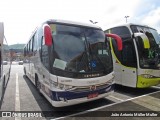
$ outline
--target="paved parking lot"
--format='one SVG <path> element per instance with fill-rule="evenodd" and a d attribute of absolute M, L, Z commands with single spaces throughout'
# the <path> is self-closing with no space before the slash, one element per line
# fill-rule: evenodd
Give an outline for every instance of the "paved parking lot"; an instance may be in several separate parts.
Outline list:
<path fill-rule="evenodd" d="M 107 119 L 112 120 L 159 120 L 160 118 L 160 91 L 158 91 L 147 95 L 145 95 L 135 98 L 118 103 L 114 103 L 114 104 L 108 106 L 104 106 L 98 109 L 94 109 L 93 111 L 87 111 L 80 113 L 76 114 L 73 116 L 72 116 L 57 118 L 57 120 L 59 119 L 70 120 L 109 120 Z"/>
<path fill-rule="evenodd" d="M 2 102 L 1 111 L 19 111 L 23 112 L 27 111 L 34 112 L 36 111 L 42 113 L 46 111 L 46 112 L 51 113 L 51 116 L 47 116 L 42 118 L 38 117 L 39 118 L 20 118 L 22 120 L 48 120 L 52 119 L 57 120 L 55 119 L 78 120 L 104 120 L 113 119 L 111 120 L 128 119 L 139 120 L 146 119 L 150 120 L 152 119 L 156 120 L 160 119 L 159 117 L 151 116 L 153 117 L 143 117 L 129 116 L 131 114 L 139 114 L 139 112 L 142 112 L 142 116 L 143 114 L 147 114 L 143 112 L 147 112 L 147 113 L 160 111 L 160 87 L 158 86 L 145 89 L 135 89 L 126 87 L 118 86 L 115 87 L 115 92 L 111 95 L 103 99 L 98 100 L 86 103 L 65 107 L 60 109 L 56 109 L 41 95 L 39 93 L 36 88 L 29 79 L 24 76 L 23 69 L 23 65 L 18 65 L 18 63 L 13 61 L 12 65 L 11 74 L 7 87 L 5 91 L 4 97 Z M 1 120 L 15 120 L 19 118 L 17 118 L 12 117 L 10 118 L 4 118 Z M 124 114 L 126 113 L 129 117 L 120 116 L 120 114 Z M 18 93 L 17 91 L 18 88 Z"/>

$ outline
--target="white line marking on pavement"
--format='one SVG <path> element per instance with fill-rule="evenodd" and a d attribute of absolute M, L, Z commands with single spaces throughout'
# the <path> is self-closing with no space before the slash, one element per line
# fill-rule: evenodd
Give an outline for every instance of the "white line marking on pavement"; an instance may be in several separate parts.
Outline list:
<path fill-rule="evenodd" d="M 108 95 L 108 99 L 110 97 L 119 101 L 124 101 L 124 100 L 111 95 L 109 97 Z M 106 98 L 107 100 L 107 97 Z"/>
<path fill-rule="evenodd" d="M 20 103 L 19 90 L 19 84 L 18 77 L 18 73 L 16 73 L 16 87 L 15 100 L 15 111 L 20 111 Z M 19 117 L 15 117 L 15 120 L 21 120 L 21 118 Z"/>
<path fill-rule="evenodd" d="M 137 104 L 145 107 L 153 111 L 160 111 L 160 99 L 150 96 L 146 96 L 143 98 L 141 98 L 133 100 L 131 101 Z"/>
<path fill-rule="evenodd" d="M 152 86 L 152 88 L 160 89 L 160 86 Z"/>
<path fill-rule="evenodd" d="M 52 119 L 49 120 L 59 120 L 69 117 L 74 117 L 76 115 L 85 114 L 85 113 L 98 110 L 108 107 L 118 104 L 123 103 L 129 101 L 136 100 L 136 99 L 151 95 L 156 93 L 160 92 L 160 91 L 157 91 L 143 95 L 131 98 L 120 102 L 114 103 L 107 105 L 102 106 L 97 108 L 95 108 L 81 112 L 69 115 L 65 116 Z"/>

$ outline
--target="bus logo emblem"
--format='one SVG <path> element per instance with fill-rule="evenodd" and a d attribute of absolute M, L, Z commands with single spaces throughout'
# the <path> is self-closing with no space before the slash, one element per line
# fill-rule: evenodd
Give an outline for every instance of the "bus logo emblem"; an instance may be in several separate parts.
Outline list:
<path fill-rule="evenodd" d="M 93 90 L 91 91 L 96 90 L 96 86 L 94 85 L 92 86 L 90 86 L 90 90 Z"/>

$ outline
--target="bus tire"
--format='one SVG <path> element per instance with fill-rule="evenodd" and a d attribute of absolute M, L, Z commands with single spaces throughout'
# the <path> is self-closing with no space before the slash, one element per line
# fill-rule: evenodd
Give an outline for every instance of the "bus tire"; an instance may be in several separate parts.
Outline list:
<path fill-rule="evenodd" d="M 24 73 L 26 76 L 26 68 L 24 66 L 23 71 L 24 69 Z"/>
<path fill-rule="evenodd" d="M 2 95 L 4 95 L 5 89 L 5 75 L 4 78 L 2 85 Z"/>
<path fill-rule="evenodd" d="M 11 70 L 11 68 L 9 68 L 8 79 L 9 81 Z"/>
<path fill-rule="evenodd" d="M 40 88 L 41 90 L 41 85 L 38 78 L 37 74 L 35 74 L 35 84 L 38 91 L 41 96 Z"/>

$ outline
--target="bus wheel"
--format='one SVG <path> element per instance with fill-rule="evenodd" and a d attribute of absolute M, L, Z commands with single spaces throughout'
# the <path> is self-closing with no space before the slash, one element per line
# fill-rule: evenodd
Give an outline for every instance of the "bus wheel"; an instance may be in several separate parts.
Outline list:
<path fill-rule="evenodd" d="M 4 94 L 5 90 L 5 76 L 3 81 L 2 88 L 2 94 Z"/>
<path fill-rule="evenodd" d="M 40 83 L 37 75 L 35 75 L 35 81 L 36 87 L 39 93 L 41 94 L 40 90 L 41 88 L 41 84 Z"/>
<path fill-rule="evenodd" d="M 24 70 L 23 68 L 24 72 L 25 76 L 26 74 L 26 70 L 24 66 Z"/>

